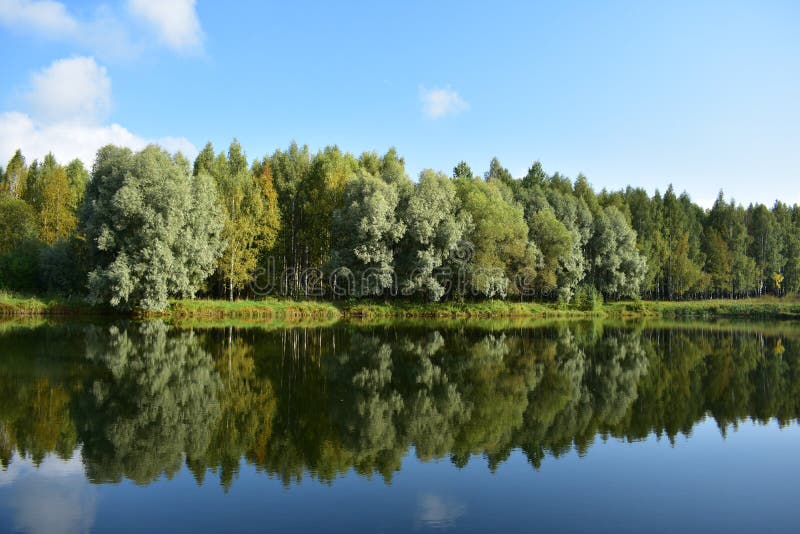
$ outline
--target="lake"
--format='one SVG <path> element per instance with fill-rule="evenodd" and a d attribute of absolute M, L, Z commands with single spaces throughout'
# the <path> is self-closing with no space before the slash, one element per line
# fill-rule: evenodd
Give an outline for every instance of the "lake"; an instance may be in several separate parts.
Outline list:
<path fill-rule="evenodd" d="M 273 327 L 162 323 L 0 322 L 0 532 L 173 532 L 266 531 L 398 532 L 438 530 L 486 532 L 797 532 L 800 522 L 800 327 L 795 324 L 672 323 L 477 321 L 410 321 Z"/>

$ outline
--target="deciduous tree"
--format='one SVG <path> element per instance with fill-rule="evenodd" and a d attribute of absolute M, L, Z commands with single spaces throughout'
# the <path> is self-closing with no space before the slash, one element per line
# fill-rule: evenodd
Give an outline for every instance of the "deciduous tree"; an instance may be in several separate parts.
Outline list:
<path fill-rule="evenodd" d="M 115 307 L 127 309 L 137 307 L 149 310 L 164 310 L 170 296 L 192 297 L 212 270 L 224 246 L 220 236 L 223 224 L 211 178 L 204 174 L 193 178 L 168 153 L 152 145 L 137 153 L 109 145 L 99 150 L 80 215 L 80 228 L 86 237 L 89 250 L 89 301 L 95 303 L 108 303 Z"/>

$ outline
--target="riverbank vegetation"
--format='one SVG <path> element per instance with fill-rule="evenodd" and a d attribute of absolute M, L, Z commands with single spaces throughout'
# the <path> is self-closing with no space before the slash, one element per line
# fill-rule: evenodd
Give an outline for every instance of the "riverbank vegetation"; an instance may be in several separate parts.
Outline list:
<path fill-rule="evenodd" d="M 733 300 L 723 299 L 696 301 L 623 301 L 600 304 L 590 309 L 582 309 L 572 305 L 561 305 L 556 302 L 513 302 L 505 300 L 486 300 L 475 302 L 438 302 L 434 303 L 382 302 L 356 300 L 344 302 L 310 301 L 296 301 L 284 299 L 244 300 L 235 301 L 196 299 L 171 300 L 162 311 L 131 310 L 126 312 L 105 306 L 91 306 L 79 299 L 24 297 L 0 292 L 0 316 L 131 316 L 140 318 L 195 319 L 210 321 L 223 319 L 303 321 L 312 320 L 407 318 L 440 318 L 447 319 L 470 318 L 707 318 L 800 318 L 800 297 L 765 297 Z"/>
<path fill-rule="evenodd" d="M 217 153 L 209 143 L 192 163 L 180 154 L 171 155 L 154 145 L 138 152 L 108 145 L 99 151 L 90 173 L 78 159 L 62 166 L 52 155 L 28 164 L 19 150 L 0 173 L 0 288 L 19 293 L 55 296 L 49 300 L 5 300 L 0 309 L 43 313 L 77 301 L 125 312 L 227 315 L 307 314 L 322 300 L 333 303 L 326 309 L 358 315 L 523 315 L 616 313 L 621 314 L 794 314 L 794 304 L 747 298 L 795 295 L 800 291 L 800 208 L 777 201 L 773 206 L 736 204 L 720 195 L 711 209 L 704 209 L 669 187 L 662 193 L 630 187 L 620 191 L 595 191 L 582 174 L 573 180 L 558 173 L 547 174 L 538 161 L 518 180 L 494 158 L 480 177 L 461 161 L 449 175 L 426 169 L 412 182 L 397 151 L 353 155 L 331 146 L 314 154 L 297 144 L 250 162 L 235 140 L 226 151 Z M 267 296 L 277 297 L 268 304 L 254 304 Z M 240 304 L 207 303 L 215 298 Z"/>

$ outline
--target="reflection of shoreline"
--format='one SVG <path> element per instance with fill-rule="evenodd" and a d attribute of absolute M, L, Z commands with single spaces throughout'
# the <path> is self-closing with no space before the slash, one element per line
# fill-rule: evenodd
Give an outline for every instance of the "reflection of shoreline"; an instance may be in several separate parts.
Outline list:
<path fill-rule="evenodd" d="M 289 486 L 307 476 L 331 483 L 352 469 L 366 477 L 376 474 L 389 484 L 410 449 L 420 460 L 445 459 L 462 469 L 477 456 L 486 458 L 490 471 L 506 462 L 510 450 L 523 450 L 532 469 L 575 450 L 584 457 L 599 436 L 637 442 L 654 435 L 673 441 L 710 417 L 721 430 L 748 420 L 797 424 L 800 400 L 800 340 L 717 330 L 700 331 L 626 328 L 605 323 L 561 323 L 559 327 L 496 331 L 393 327 L 294 328 L 276 331 L 236 328 L 188 331 L 159 322 L 108 326 L 63 324 L 0 333 L 4 354 L 0 361 L 0 458 L 7 460 L 12 450 L 32 451 L 37 458 L 45 451 L 70 451 L 79 442 L 87 479 L 96 484 L 131 480 L 143 486 L 186 467 L 201 486 L 209 473 L 217 474 L 225 490 L 235 483 L 242 459 Z M 44 342 L 69 347 L 65 353 L 47 353 Z M 0 476 L 8 480 L 19 475 L 13 471 Z"/>
<path fill-rule="evenodd" d="M 454 527 L 458 519 L 466 513 L 467 506 L 453 498 L 448 496 L 443 496 L 427 493 L 419 494 L 415 519 L 415 528 L 425 527 L 442 529 Z"/>
<path fill-rule="evenodd" d="M 15 530 L 33 533 L 61 533 L 84 532 L 90 531 L 94 523 L 96 512 L 96 489 L 86 480 L 80 450 L 76 450 L 70 459 L 63 460 L 52 454 L 47 454 L 38 466 L 29 458 L 24 458 L 14 451 L 9 468 L 0 472 L 0 491 L 9 494 L 5 501 L 13 520 Z"/>

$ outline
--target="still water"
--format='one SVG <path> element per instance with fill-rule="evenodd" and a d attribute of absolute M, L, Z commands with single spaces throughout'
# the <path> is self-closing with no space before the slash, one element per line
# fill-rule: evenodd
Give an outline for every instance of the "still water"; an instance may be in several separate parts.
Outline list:
<path fill-rule="evenodd" d="M 283 531 L 396 532 L 447 529 L 454 531 L 595 532 L 798 532 L 800 525 L 800 327 L 786 322 L 768 325 L 474 322 L 349 324 L 281 328 L 133 323 L 0 323 L 0 532 Z"/>

